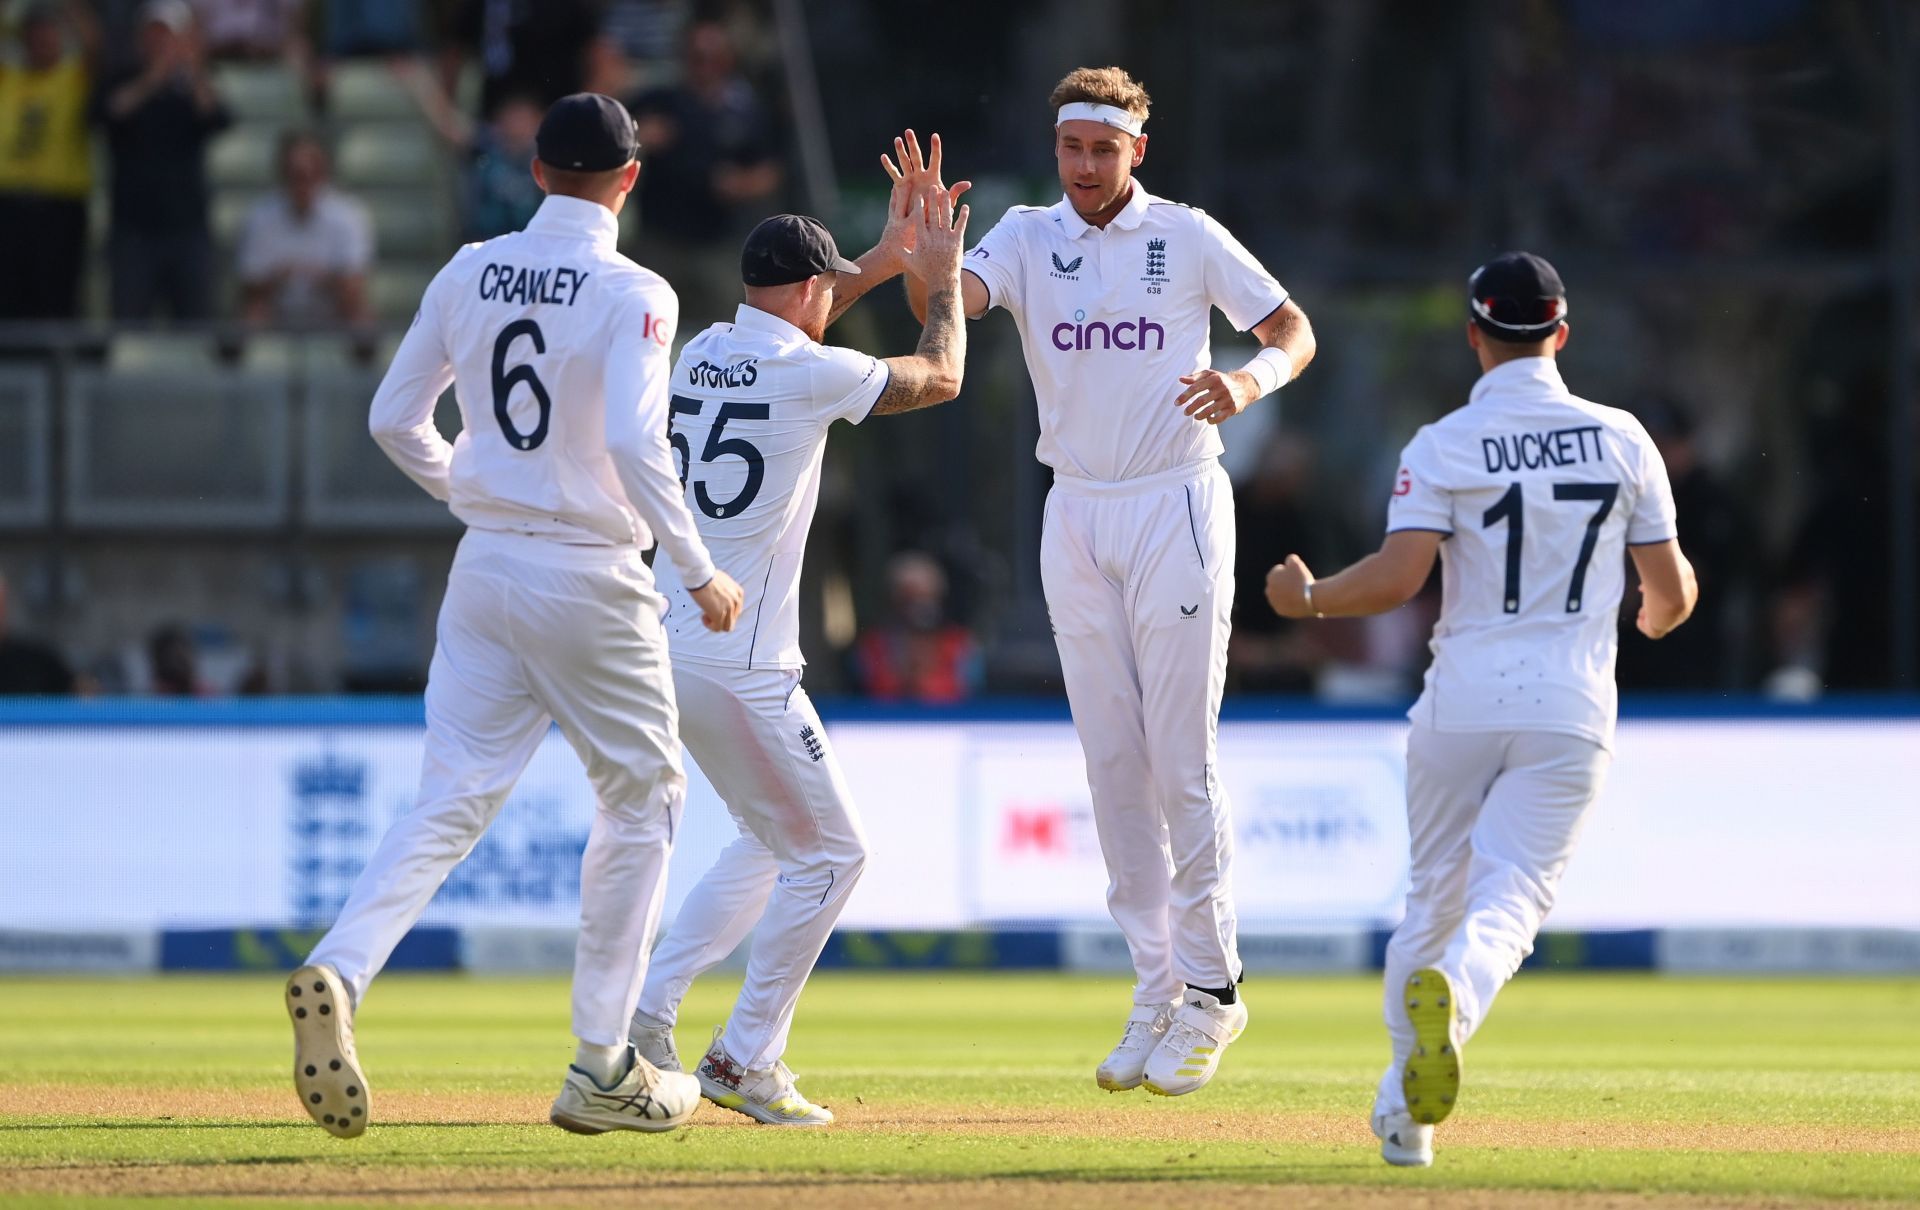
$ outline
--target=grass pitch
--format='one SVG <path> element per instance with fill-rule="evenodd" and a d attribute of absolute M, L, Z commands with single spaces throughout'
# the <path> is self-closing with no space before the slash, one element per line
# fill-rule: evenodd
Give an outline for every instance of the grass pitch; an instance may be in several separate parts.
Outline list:
<path fill-rule="evenodd" d="M 1373 979 L 1260 977 L 1247 987 L 1252 1023 L 1209 1088 L 1182 1099 L 1100 1092 L 1091 1073 L 1117 1035 L 1128 992 L 1119 978 L 1046 975 L 821 975 L 804 999 L 789 1059 L 809 1095 L 835 1109 L 841 1122 L 827 1131 L 779 1131 L 708 1105 L 676 1134 L 574 1137 L 544 1124 L 571 1050 L 564 981 L 392 975 L 377 983 L 359 1019 L 359 1049 L 374 1096 L 375 1124 L 361 1140 L 337 1141 L 309 1122 L 290 1089 L 291 1045 L 276 978 L 0 979 L 0 1199 L 14 1204 L 111 1205 L 469 1204 L 716 1205 L 1082 1205 L 1150 1197 L 1218 1206 L 1757 1205 L 1785 1202 L 1920 1202 L 1920 980 L 1716 980 L 1527 973 L 1504 993 L 1487 1028 L 1468 1048 L 1462 1104 L 1440 1131 L 1433 1170 L 1392 1170 L 1381 1163 L 1364 1118 L 1385 1054 Z M 735 989 L 719 978 L 696 987 L 680 1031 L 682 1053 L 697 1056 Z"/>

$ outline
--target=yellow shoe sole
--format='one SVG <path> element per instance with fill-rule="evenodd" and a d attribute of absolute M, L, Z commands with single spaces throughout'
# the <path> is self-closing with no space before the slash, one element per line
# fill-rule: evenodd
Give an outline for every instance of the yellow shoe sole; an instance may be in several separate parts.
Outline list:
<path fill-rule="evenodd" d="M 1456 1014 L 1455 997 L 1447 977 L 1435 968 L 1424 968 L 1409 976 L 1404 992 L 1405 1004 L 1416 1035 L 1416 1044 L 1402 1071 L 1402 1083 L 1410 1115 L 1420 1124 L 1432 1125 L 1443 1121 L 1454 1108 L 1460 1088 L 1462 1065 L 1458 1048 L 1454 1043 Z"/>

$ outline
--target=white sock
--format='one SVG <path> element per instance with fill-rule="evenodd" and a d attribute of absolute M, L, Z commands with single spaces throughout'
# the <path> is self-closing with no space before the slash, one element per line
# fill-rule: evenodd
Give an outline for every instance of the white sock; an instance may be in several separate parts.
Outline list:
<path fill-rule="evenodd" d="M 630 1066 L 628 1044 L 598 1045 L 583 1041 L 578 1044 L 573 1065 L 586 1073 L 603 1087 L 610 1087 L 626 1076 Z"/>

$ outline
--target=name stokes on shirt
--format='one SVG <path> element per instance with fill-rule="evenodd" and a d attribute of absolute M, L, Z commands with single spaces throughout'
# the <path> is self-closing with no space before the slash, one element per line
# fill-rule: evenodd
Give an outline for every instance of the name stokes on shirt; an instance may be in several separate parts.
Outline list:
<path fill-rule="evenodd" d="M 1489 473 L 1497 473 L 1565 466 L 1604 461 L 1604 449 L 1601 442 L 1601 425 L 1587 425 L 1535 433 L 1531 432 L 1482 438 L 1481 443 L 1486 469 Z"/>
<path fill-rule="evenodd" d="M 689 385 L 711 388 L 726 387 L 731 388 L 750 387 L 757 382 L 759 374 L 757 358 L 750 358 L 725 366 L 716 366 L 704 360 L 686 367 Z"/>
<path fill-rule="evenodd" d="M 481 271 L 478 280 L 478 296 L 485 300 L 524 305 L 539 303 L 572 306 L 590 272 L 570 267 L 552 267 L 533 268 L 496 262 L 487 264 Z"/>

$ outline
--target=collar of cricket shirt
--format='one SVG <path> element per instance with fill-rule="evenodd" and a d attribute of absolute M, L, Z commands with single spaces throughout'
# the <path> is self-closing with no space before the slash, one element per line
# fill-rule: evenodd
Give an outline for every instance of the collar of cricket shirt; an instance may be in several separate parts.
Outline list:
<path fill-rule="evenodd" d="M 811 339 L 805 332 L 781 317 L 742 302 L 737 306 L 734 327 L 772 334 L 790 340 L 811 343 Z"/>
<path fill-rule="evenodd" d="M 1569 393 L 1555 359 L 1550 357 L 1535 356 L 1517 358 L 1498 365 L 1487 371 L 1479 378 L 1470 392 L 1469 403 L 1477 402 L 1490 392 L 1523 389 L 1529 386 L 1544 386 L 1558 393 Z"/>
<path fill-rule="evenodd" d="M 612 210 L 598 203 L 561 195 L 548 195 L 526 227 L 527 232 L 544 234 L 585 235 L 596 244 L 611 248 L 617 242 L 619 220 Z"/>
<path fill-rule="evenodd" d="M 1132 179 L 1132 193 L 1127 202 L 1109 222 L 1108 227 L 1123 230 L 1134 230 L 1143 222 L 1152 198 L 1138 177 Z M 1086 232 L 1095 229 L 1080 216 L 1068 198 L 1064 196 L 1055 208 L 1063 232 L 1069 239 L 1077 239 Z"/>

